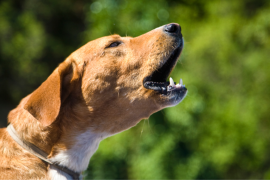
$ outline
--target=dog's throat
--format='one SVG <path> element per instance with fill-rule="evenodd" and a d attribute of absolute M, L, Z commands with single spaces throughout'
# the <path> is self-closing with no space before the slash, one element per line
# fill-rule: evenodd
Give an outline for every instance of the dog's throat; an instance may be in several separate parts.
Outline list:
<path fill-rule="evenodd" d="M 75 142 L 70 149 L 65 149 L 59 148 L 58 153 L 49 159 L 52 161 L 66 167 L 79 172 L 86 170 L 89 164 L 91 158 L 98 148 L 100 141 L 104 139 L 109 136 L 111 135 L 107 133 L 95 133 L 88 129 L 87 131 L 78 134 L 72 141 Z"/>

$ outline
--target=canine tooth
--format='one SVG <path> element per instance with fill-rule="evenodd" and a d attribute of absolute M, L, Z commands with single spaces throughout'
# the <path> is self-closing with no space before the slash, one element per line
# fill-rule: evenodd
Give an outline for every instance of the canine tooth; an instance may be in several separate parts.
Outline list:
<path fill-rule="evenodd" d="M 182 79 L 180 79 L 179 84 L 182 85 L 183 85 L 183 83 Z"/>
<path fill-rule="evenodd" d="M 170 84 L 171 86 L 175 86 L 173 79 L 170 77 Z"/>

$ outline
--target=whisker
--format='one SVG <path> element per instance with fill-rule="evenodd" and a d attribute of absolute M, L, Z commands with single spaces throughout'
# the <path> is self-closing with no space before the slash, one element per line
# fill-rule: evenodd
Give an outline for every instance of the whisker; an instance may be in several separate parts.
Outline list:
<path fill-rule="evenodd" d="M 142 135 L 145 122 L 145 120 L 143 120 L 144 122 L 143 121 L 143 126 L 141 131 L 140 138 Z"/>

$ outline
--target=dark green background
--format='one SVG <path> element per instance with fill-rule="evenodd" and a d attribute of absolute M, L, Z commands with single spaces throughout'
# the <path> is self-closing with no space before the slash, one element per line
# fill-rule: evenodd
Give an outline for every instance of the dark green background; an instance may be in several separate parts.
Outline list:
<path fill-rule="evenodd" d="M 87 173 L 87 178 L 102 179 L 225 179 L 265 179 L 270 178 L 270 123 L 269 119 L 270 103 L 270 35 L 270 1 L 266 0 L 181 0 L 177 1 L 169 0 L 100 0 L 94 1 L 78 0 L 74 1 L 66 0 L 7 0 L 0 3 L 0 127 L 6 126 L 6 119 L 8 112 L 18 104 L 21 98 L 30 93 L 42 83 L 59 63 L 63 61 L 69 54 L 87 42 L 99 37 L 116 33 L 122 36 L 137 36 L 167 23 L 175 22 L 180 24 L 185 41 L 185 46 L 180 60 L 172 74 L 175 82 L 182 78 L 189 91 L 185 100 L 180 104 L 174 107 L 166 109 L 151 116 L 148 120 L 144 120 L 135 127 L 119 134 L 102 141 L 98 150 L 92 158 Z"/>

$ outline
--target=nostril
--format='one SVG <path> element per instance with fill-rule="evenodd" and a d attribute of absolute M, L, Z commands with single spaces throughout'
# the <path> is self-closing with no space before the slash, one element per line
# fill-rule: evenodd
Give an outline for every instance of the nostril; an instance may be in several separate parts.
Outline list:
<path fill-rule="evenodd" d="M 165 31 L 171 33 L 176 33 L 180 30 L 180 26 L 177 24 L 171 23 L 173 24 L 169 24 L 165 26 Z"/>

